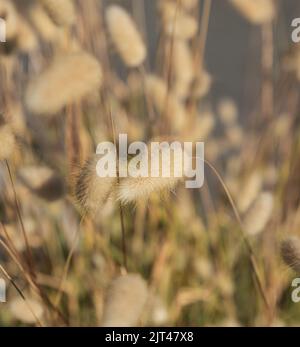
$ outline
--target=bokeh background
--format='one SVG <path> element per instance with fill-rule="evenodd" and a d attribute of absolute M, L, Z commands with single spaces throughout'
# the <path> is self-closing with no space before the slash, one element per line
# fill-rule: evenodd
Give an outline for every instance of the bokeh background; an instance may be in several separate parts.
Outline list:
<path fill-rule="evenodd" d="M 7 20 L 7 42 L 0 44 L 0 275 L 7 282 L 7 302 L 0 305 L 0 326 L 298 326 L 300 321 L 299 303 L 294 302 L 292 283 L 300 274 L 300 132 L 299 112 L 300 46 L 291 41 L 291 20 L 300 16 L 299 0 L 254 0 L 214 0 L 0 0 L 0 17 Z M 118 133 L 127 133 L 130 141 L 140 140 L 148 143 L 155 139 L 205 142 L 205 184 L 200 190 L 188 190 L 180 180 L 100 178 L 96 174 L 96 145 L 102 141 L 116 141 Z"/>

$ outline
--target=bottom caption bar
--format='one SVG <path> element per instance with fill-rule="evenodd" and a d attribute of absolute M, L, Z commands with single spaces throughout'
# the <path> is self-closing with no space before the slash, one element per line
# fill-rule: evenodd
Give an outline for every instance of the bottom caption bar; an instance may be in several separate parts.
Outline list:
<path fill-rule="evenodd" d="M 40 346 L 45 340 L 50 344 L 64 341 L 65 339 L 69 346 L 72 342 L 85 346 L 88 342 L 88 346 L 99 345 L 145 345 L 156 345 L 160 344 L 173 345 L 199 345 L 204 344 L 207 339 L 210 343 L 217 342 L 222 344 L 228 342 L 231 346 L 238 345 L 246 339 L 248 343 L 254 343 L 265 338 L 270 342 L 274 339 L 278 344 L 282 343 L 286 343 L 287 339 L 300 339 L 300 328 L 39 328 L 0 328 L 0 335 L 3 340 L 7 339 L 10 343 L 19 342 L 23 344 L 28 340 L 31 346 Z"/>

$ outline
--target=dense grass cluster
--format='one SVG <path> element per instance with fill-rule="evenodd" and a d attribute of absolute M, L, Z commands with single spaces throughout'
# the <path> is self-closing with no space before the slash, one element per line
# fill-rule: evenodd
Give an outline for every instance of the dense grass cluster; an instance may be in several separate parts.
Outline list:
<path fill-rule="evenodd" d="M 291 282 L 300 273 L 300 184 L 299 175 L 300 163 L 299 92 L 300 50 L 296 45 L 275 59 L 274 46 L 277 42 L 273 28 L 284 17 L 279 0 L 226 0 L 227 4 L 262 36 L 260 98 L 255 105 L 256 115 L 242 114 L 235 100 L 224 98 L 212 103 L 210 92 L 217 77 L 207 71 L 205 51 L 212 7 L 212 0 L 155 0 L 159 34 L 154 52 L 150 50 L 148 27 L 145 22 L 145 2 L 154 0 L 140 0 L 128 9 L 122 1 L 82 0 L 0 0 L 0 17 L 6 17 L 8 42 L 0 44 L 0 276 L 8 282 L 8 302 L 0 306 L 0 325 L 71 326 L 167 326 L 253 326 L 298 325 L 300 321 L 299 306 L 291 301 Z M 119 133 L 127 133 L 130 141 L 140 140 L 148 143 L 155 140 L 205 141 L 205 185 L 200 189 L 186 189 L 179 178 L 100 178 L 96 172 L 96 145 L 102 141 L 116 141 Z"/>

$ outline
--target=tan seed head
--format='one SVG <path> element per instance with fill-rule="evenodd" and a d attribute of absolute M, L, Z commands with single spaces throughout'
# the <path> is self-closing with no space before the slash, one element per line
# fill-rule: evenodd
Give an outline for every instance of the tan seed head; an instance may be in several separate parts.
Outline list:
<path fill-rule="evenodd" d="M 106 20 L 109 33 L 114 44 L 124 63 L 129 67 L 135 67 L 140 65 L 144 62 L 147 53 L 145 45 L 137 28 L 133 20 L 127 12 L 121 7 L 116 5 L 112 5 L 107 9 L 106 14 Z"/>

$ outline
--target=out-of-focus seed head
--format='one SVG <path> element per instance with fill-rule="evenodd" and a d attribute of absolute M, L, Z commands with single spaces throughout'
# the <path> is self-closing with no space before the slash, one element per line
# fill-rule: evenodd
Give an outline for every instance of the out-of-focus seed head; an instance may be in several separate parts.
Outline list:
<path fill-rule="evenodd" d="M 244 225 L 246 233 L 249 235 L 257 235 L 263 231 L 270 219 L 273 209 L 274 199 L 272 194 L 268 192 L 263 192 L 259 194 L 259 195 L 245 215 Z"/>
<path fill-rule="evenodd" d="M 43 6 L 49 16 L 57 26 L 68 26 L 72 25 L 75 21 L 76 16 L 75 14 L 75 10 L 73 2 L 73 0 L 39 0 L 40 2 Z"/>
<path fill-rule="evenodd" d="M 129 14 L 121 7 L 116 5 L 112 5 L 107 9 L 106 14 L 106 20 L 109 33 L 114 44 L 116 48 L 124 63 L 129 67 L 135 67 L 140 65 L 144 62 L 147 53 L 145 45 L 137 28 L 135 24 Z"/>
<path fill-rule="evenodd" d="M 113 280 L 107 290 L 102 323 L 102 327 L 131 327 L 137 324 L 145 306 L 148 296 L 148 290 L 146 282 L 137 274 L 128 274 L 124 276 L 120 276 Z"/>
<path fill-rule="evenodd" d="M 99 88 L 102 82 L 102 70 L 100 65 L 96 59 L 90 55 L 84 52 L 77 52 L 57 57 L 47 69 L 29 83 L 26 92 L 25 100 L 27 106 L 30 111 L 36 114 L 54 114 L 58 112 L 64 107 L 74 102 L 79 101 L 89 94 L 93 92 Z"/>
<path fill-rule="evenodd" d="M 177 1 L 176 3 L 168 1 L 164 1 L 159 4 L 159 8 L 161 15 L 162 19 L 163 27 L 165 34 L 169 36 L 187 40 L 192 38 L 197 34 L 198 25 L 196 19 L 191 15 L 182 10 L 181 6 L 177 6 Z"/>
<path fill-rule="evenodd" d="M 230 0 L 233 5 L 239 13 L 243 15 L 247 20 L 253 24 L 258 25 L 263 24 L 269 22 L 273 20 L 276 14 L 275 9 L 274 0 Z"/>
<path fill-rule="evenodd" d="M 89 160 L 85 164 L 79 171 L 78 175 L 76 179 L 75 188 L 75 196 L 83 211 L 95 214 L 104 207 L 108 200 L 112 194 L 117 181 L 116 177 L 99 177 L 97 174 L 97 162 L 101 157 L 100 155 L 96 155 Z"/>

